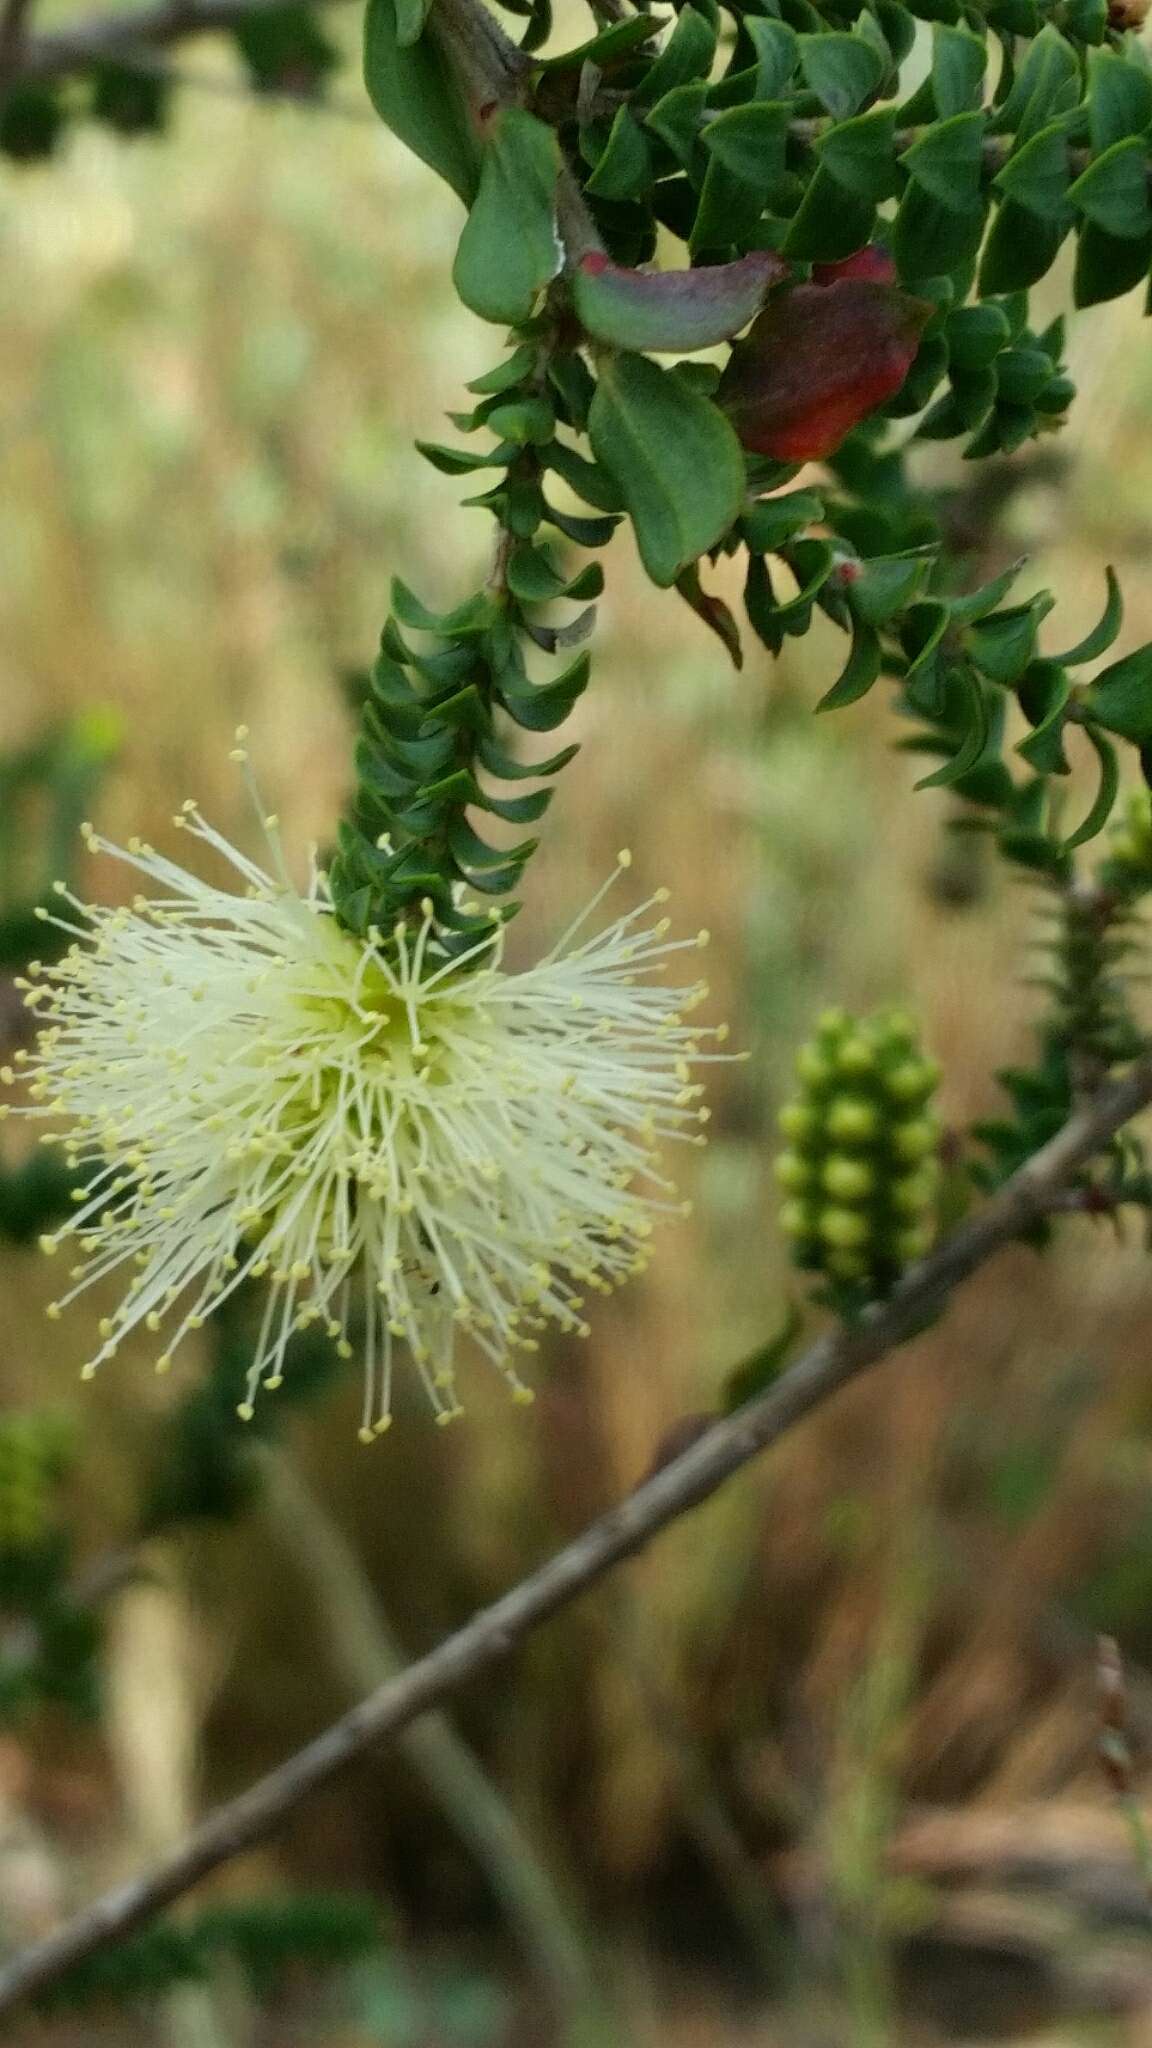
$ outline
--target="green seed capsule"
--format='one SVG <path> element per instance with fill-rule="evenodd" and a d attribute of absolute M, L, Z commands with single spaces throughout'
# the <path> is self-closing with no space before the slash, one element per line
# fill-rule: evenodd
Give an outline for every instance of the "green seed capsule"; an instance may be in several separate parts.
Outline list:
<path fill-rule="evenodd" d="M 875 1190 L 875 1175 L 870 1166 L 860 1160 L 834 1153 L 829 1157 L 821 1176 L 823 1188 L 840 1202 L 852 1203 L 866 1200 Z"/>
<path fill-rule="evenodd" d="M 826 1122 L 827 1135 L 834 1141 L 849 1144 L 868 1144 L 875 1140 L 881 1130 L 881 1118 L 878 1109 L 865 1098 L 854 1096 L 842 1096 L 836 1098 L 829 1106 Z"/>
<path fill-rule="evenodd" d="M 872 1233 L 869 1219 L 858 1211 L 835 1206 L 824 1209 L 820 1214 L 817 1226 L 819 1236 L 824 1243 L 838 1250 L 849 1251 L 861 1249 L 869 1243 Z"/>

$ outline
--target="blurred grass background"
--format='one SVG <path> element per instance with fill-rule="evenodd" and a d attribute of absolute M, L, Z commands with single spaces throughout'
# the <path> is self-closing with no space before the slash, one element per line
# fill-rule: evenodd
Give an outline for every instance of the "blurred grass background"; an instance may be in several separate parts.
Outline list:
<path fill-rule="evenodd" d="M 1120 1635 L 1144 1718 L 1152 1668 L 1152 1284 L 1144 1245 L 1071 1225 L 1059 1261 L 1014 1252 L 965 1292 L 950 1317 L 459 1701 L 453 1716 L 556 1880 L 626 2048 L 935 2041 L 1152 2042 L 1152 1950 L 1139 1874 L 1094 1762 L 1093 1632 Z M 792 1287 L 773 1220 L 773 1119 L 813 1012 L 825 1004 L 912 1003 L 947 1071 L 945 1113 L 959 1124 L 994 1107 L 994 1069 L 1025 1051 L 1033 996 L 1020 982 L 1029 904 L 945 833 L 946 800 L 918 796 L 880 699 L 824 722 L 809 715 L 836 656 L 830 627 L 734 675 L 713 638 L 674 600 L 647 590 L 626 537 L 610 550 L 595 686 L 573 722 L 584 751 L 563 778 L 513 944 L 527 958 L 630 844 L 638 888 L 669 884 L 680 924 L 711 927 L 713 1004 L 754 1058 L 715 1084 L 713 1140 L 695 1172 L 696 1215 L 665 1230 L 647 1278 L 599 1310 L 588 1345 L 553 1342 L 528 1416 L 476 1370 L 465 1424 L 435 1432 L 414 1403 L 376 1451 L 355 1445 L 353 1383 L 292 1427 L 293 1457 L 315 1524 L 271 1511 L 164 1548 L 115 1606 L 102 1731 L 42 1720 L 0 1746 L 0 1921 L 18 1939 L 173 1838 L 193 1814 L 271 1765 L 338 1711 L 371 1654 L 371 1599 L 406 1653 L 415 1655 L 636 1481 L 677 1421 L 714 1403 L 727 1368 L 781 1319 Z M 475 584 L 488 528 L 413 451 L 499 346 L 451 297 L 456 202 L 369 120 L 350 67 L 337 86 L 342 112 L 259 104 L 237 91 L 226 55 L 198 45 L 167 137 L 130 144 L 83 126 L 46 168 L 0 168 L 0 749 L 86 708 L 116 712 L 123 741 L 99 803 L 103 831 L 170 842 L 169 812 L 188 794 L 241 843 L 252 827 L 227 751 L 240 719 L 296 859 L 330 831 L 347 784 L 351 724 L 340 676 L 370 660 L 395 572 L 437 606 Z M 387 1967 L 261 2007 L 232 1986 L 159 2013 L 27 2030 L 29 2041 L 162 2039 L 182 2048 L 546 2043 L 568 2038 L 538 1994 L 486 1878 L 409 1765 L 385 1756 L 313 1800 L 279 1841 L 221 1875 L 225 1895 L 291 1880 L 369 1888 L 390 1927 Z M 1081 318 L 1070 351 L 1083 394 L 1060 454 L 1014 497 L 1001 557 L 1027 549 L 1058 594 L 1057 638 L 1067 645 L 1100 611 L 1103 561 L 1116 562 L 1130 602 L 1125 644 L 1152 636 L 1152 362 L 1136 302 Z M 0 1260 L 0 1403 L 59 1406 L 83 1431 L 74 1514 L 93 1558 L 122 1538 L 152 1435 L 198 1363 L 162 1386 L 130 1355 L 81 1391 L 87 1311 L 46 1324 L 49 1279 L 34 1252 Z M 332 1537 L 349 1609 L 315 1564 Z M 100 894 L 124 885 L 104 868 L 84 878 Z"/>

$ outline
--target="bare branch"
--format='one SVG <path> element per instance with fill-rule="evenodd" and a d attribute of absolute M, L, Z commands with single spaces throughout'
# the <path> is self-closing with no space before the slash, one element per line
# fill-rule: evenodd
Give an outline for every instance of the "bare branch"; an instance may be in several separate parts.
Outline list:
<path fill-rule="evenodd" d="M 1052 1195 L 1152 1100 L 1152 1056 L 1145 1056 L 1122 1078 L 1103 1087 L 1009 1183 L 905 1276 L 889 1300 L 872 1305 L 855 1325 L 830 1328 L 763 1396 L 712 1424 L 684 1451 L 536 1571 L 408 1669 L 382 1685 L 288 1761 L 218 1810 L 152 1870 L 104 1895 L 51 1937 L 22 1953 L 0 1975 L 0 2016 L 60 1979 L 72 1966 L 141 1925 L 216 1868 L 273 1831 L 309 1793 L 505 1656 L 533 1630 L 703 1500 L 836 1392 L 925 1328 L 946 1304 L 953 1290 L 1050 1207 Z"/>

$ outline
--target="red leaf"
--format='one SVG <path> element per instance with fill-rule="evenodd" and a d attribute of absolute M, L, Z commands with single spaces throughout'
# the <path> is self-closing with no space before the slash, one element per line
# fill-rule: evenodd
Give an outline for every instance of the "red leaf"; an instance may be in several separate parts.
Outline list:
<path fill-rule="evenodd" d="M 827 286 L 846 279 L 866 280 L 886 284 L 894 284 L 897 280 L 896 266 L 889 252 L 879 243 L 873 243 L 836 262 L 818 264 L 813 267 L 812 280 L 816 285 Z"/>
<path fill-rule="evenodd" d="M 865 278 L 843 277 L 826 285 L 806 284 L 780 294 L 758 317 L 745 340 L 734 349 L 717 394 L 744 447 L 789 463 L 830 456 L 855 426 L 900 389 L 916 354 L 920 335 L 934 308 L 888 284 Z"/>

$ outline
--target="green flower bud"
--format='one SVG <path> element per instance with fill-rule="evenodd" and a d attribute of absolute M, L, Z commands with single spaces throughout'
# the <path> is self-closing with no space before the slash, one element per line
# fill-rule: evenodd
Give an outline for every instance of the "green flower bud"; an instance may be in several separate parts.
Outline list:
<path fill-rule="evenodd" d="M 934 1161 L 926 1161 L 924 1167 L 915 1173 L 893 1182 L 890 1193 L 890 1199 L 893 1210 L 901 1217 L 917 1218 L 930 1206 L 937 1191 L 939 1177 Z"/>
<path fill-rule="evenodd" d="M 918 1044 L 919 1032 L 916 1020 L 909 1012 L 894 1009 L 884 1013 L 876 1021 L 875 1028 L 890 1051 L 911 1051 Z"/>
<path fill-rule="evenodd" d="M 835 1056 L 837 1072 L 852 1076 L 872 1073 L 877 1063 L 877 1050 L 863 1035 L 854 1035 L 845 1039 Z"/>
<path fill-rule="evenodd" d="M 936 1150 L 940 1136 L 939 1127 L 933 1118 L 919 1118 L 895 1125 L 890 1132 L 891 1147 L 897 1158 L 908 1163 L 915 1163 L 925 1158 Z"/>
<path fill-rule="evenodd" d="M 927 1100 L 935 1088 L 939 1079 L 939 1069 L 932 1060 L 905 1060 L 886 1073 L 884 1081 L 885 1090 L 895 1101 L 909 1105 L 917 1105 Z"/>
<path fill-rule="evenodd" d="M 868 1217 L 859 1211 L 835 1206 L 823 1209 L 818 1218 L 818 1235 L 825 1244 L 842 1251 L 859 1250 L 869 1243 L 872 1231 Z"/>
<path fill-rule="evenodd" d="M 813 1167 L 795 1152 L 787 1151 L 778 1156 L 774 1163 L 774 1175 L 779 1185 L 788 1192 L 796 1193 L 804 1188 L 812 1181 Z"/>
<path fill-rule="evenodd" d="M 875 1189 L 875 1176 L 873 1170 L 863 1161 L 838 1154 L 832 1154 L 824 1167 L 821 1178 L 824 1189 L 839 1201 L 849 1203 L 864 1201 Z"/>
<path fill-rule="evenodd" d="M 826 1254 L 823 1263 L 826 1271 L 835 1278 L 848 1283 L 859 1282 L 868 1278 L 869 1262 L 868 1257 L 856 1252 L 831 1248 Z"/>
<path fill-rule="evenodd" d="M 797 1240 L 808 1238 L 813 1234 L 813 1219 L 810 1211 L 804 1203 L 793 1200 L 782 1205 L 779 1214 L 780 1227 L 787 1236 Z"/>
<path fill-rule="evenodd" d="M 930 1109 L 940 1070 L 921 1050 L 915 1020 L 898 1010 L 859 1020 L 838 1009 L 821 1014 L 815 1036 L 797 1055 L 798 1097 L 780 1113 L 779 1126 L 790 1143 L 775 1163 L 776 1178 L 786 1197 L 779 1218 L 796 1266 L 824 1277 L 824 1298 L 847 1310 L 889 1291 L 906 1263 L 921 1256 L 933 1239 L 940 1128 Z"/>
<path fill-rule="evenodd" d="M 807 1088 L 818 1089 L 830 1083 L 833 1078 L 833 1068 L 823 1054 L 816 1046 L 809 1044 L 802 1048 L 796 1059 L 796 1073 Z"/>
<path fill-rule="evenodd" d="M 791 1102 L 783 1107 L 777 1116 L 777 1125 L 783 1136 L 795 1143 L 802 1143 L 818 1130 L 819 1120 L 817 1113 L 812 1107 L 800 1102 Z"/>
<path fill-rule="evenodd" d="M 826 1123 L 828 1135 L 834 1141 L 850 1144 L 869 1144 L 878 1136 L 882 1126 L 880 1113 L 874 1104 L 863 1098 L 855 1096 L 843 1096 L 835 1099 L 830 1105 Z"/>
<path fill-rule="evenodd" d="M 838 1042 L 851 1027 L 851 1020 L 847 1012 L 840 1008 L 832 1007 L 822 1012 L 816 1021 L 816 1033 L 821 1039 Z"/>

